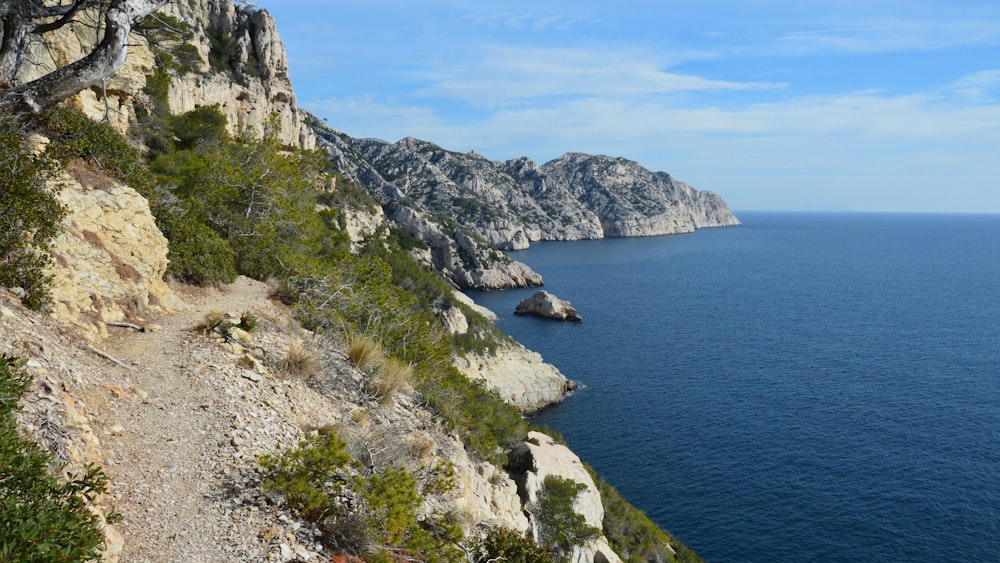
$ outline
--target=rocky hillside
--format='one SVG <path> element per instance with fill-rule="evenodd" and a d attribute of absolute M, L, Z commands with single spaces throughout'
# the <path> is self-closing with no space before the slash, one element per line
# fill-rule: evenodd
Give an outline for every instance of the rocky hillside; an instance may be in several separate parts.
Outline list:
<path fill-rule="evenodd" d="M 355 139 L 319 124 L 315 125 L 321 147 L 328 151 L 339 169 L 381 199 L 393 212 L 390 216 L 403 229 L 435 248 L 442 248 L 441 236 L 427 237 L 430 223 L 441 233 L 455 233 L 451 241 L 452 253 L 469 252 L 473 257 L 482 255 L 482 243 L 504 250 L 523 250 L 534 241 L 596 239 L 607 237 L 648 236 L 691 232 L 699 228 L 739 225 L 738 221 L 718 194 L 698 191 L 663 172 L 652 172 L 627 159 L 571 153 L 541 165 L 525 157 L 504 162 L 491 161 L 481 155 L 452 152 L 428 142 L 408 137 L 393 144 L 373 139 Z M 463 287 L 491 288 L 456 275 L 452 268 L 434 264 Z M 480 243 L 473 249 L 461 239 L 470 235 Z M 516 279 L 510 279 L 509 286 L 527 285 Z"/>
<path fill-rule="evenodd" d="M 624 501 L 559 440 L 529 430 L 521 415 L 558 402 L 573 385 L 537 354 L 497 335 L 488 315 L 412 259 L 444 273 L 454 286 L 495 288 L 542 283 L 540 277 L 498 250 L 549 238 L 588 238 L 710 226 L 709 211 L 728 214 L 723 203 L 659 175 L 642 176 L 651 194 L 669 190 L 684 204 L 648 201 L 639 188 L 626 195 L 609 179 L 641 174 L 628 163 L 546 169 L 524 160 L 495 164 L 475 155 L 455 155 L 418 141 L 404 140 L 417 157 L 393 168 L 385 143 L 349 141 L 324 130 L 323 144 L 346 177 L 379 189 L 393 233 L 369 200 L 346 206 L 346 187 L 324 172 L 306 178 L 304 191 L 291 192 L 291 174 L 253 186 L 249 204 L 236 189 L 224 201 L 241 213 L 198 207 L 244 171 L 224 157 L 246 164 L 289 162 L 317 142 L 296 105 L 275 23 L 267 13 L 223 0 L 173 2 L 134 35 L 127 64 L 113 78 L 70 99 L 67 104 L 123 133 L 145 132 L 129 140 L 135 145 L 161 134 L 169 146 L 136 148 L 88 119 L 63 116 L 18 143 L 4 145 L 3 163 L 49 155 L 59 165 L 42 188 L 67 207 L 60 231 L 48 247 L 51 304 L 44 314 L 19 304 L 24 288 L 0 288 L 0 353 L 22 358 L 34 381 L 18 419 L 21 429 L 74 473 L 94 462 L 111 478 L 109 491 L 92 505 L 102 515 L 116 506 L 124 520 L 103 527 L 106 561 L 315 561 L 405 553 L 408 560 L 488 561 L 505 552 L 484 542 L 497 537 L 520 549 L 543 549 L 580 562 L 697 559 Z M 193 287 L 166 276 L 179 247 L 207 241 L 228 252 L 193 254 L 214 266 L 241 253 L 241 268 L 285 260 L 301 268 L 281 270 L 271 284 L 243 277 Z M 213 143 L 182 145 L 177 123 L 211 132 L 214 113 L 179 114 L 215 105 L 230 132 L 265 130 L 274 114 L 273 139 L 210 137 Z M 79 27 L 67 27 L 36 59 L 52 67 L 74 59 L 94 40 Z M 351 351 L 364 338 L 380 343 L 381 352 L 368 361 Z M 252 237 L 211 230 L 227 220 Z M 272 203 L 251 221 L 243 221 L 261 200 Z M 182 177 L 190 172 L 195 188 L 184 191 Z M 567 521 L 575 534 L 563 539 Z M 47 67 L 24 69 L 24 77 Z M 301 224 L 318 232 L 296 232 Z"/>

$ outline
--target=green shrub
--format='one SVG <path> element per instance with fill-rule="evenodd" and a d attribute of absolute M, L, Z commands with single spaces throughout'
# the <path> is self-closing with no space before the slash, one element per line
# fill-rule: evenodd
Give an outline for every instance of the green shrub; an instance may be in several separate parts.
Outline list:
<path fill-rule="evenodd" d="M 52 277 L 46 272 L 52 261 L 47 251 L 50 242 L 59 232 L 65 210 L 45 183 L 54 173 L 54 163 L 44 155 L 33 154 L 27 143 L 26 130 L 16 117 L 0 111 L 0 287 L 18 287 L 25 291 L 23 303 L 31 309 L 42 309 L 49 301 L 49 285 Z"/>
<path fill-rule="evenodd" d="M 364 556 L 366 561 L 392 561 L 390 553 L 405 553 L 421 561 L 462 562 L 460 551 L 455 547 L 462 537 L 460 529 L 442 516 L 419 521 L 416 515 L 422 503 L 415 478 L 405 470 L 391 468 L 368 476 L 360 475 L 351 461 L 344 442 L 331 434 L 300 442 L 299 446 L 276 456 L 261 457 L 264 489 L 283 495 L 288 506 L 307 520 L 318 524 L 328 548 Z M 339 497 L 354 499 L 350 504 L 338 501 Z"/>
<path fill-rule="evenodd" d="M 58 106 L 44 112 L 42 118 L 52 142 L 50 149 L 56 157 L 65 160 L 76 158 L 87 160 L 113 177 L 128 185 L 153 202 L 154 198 L 155 179 L 138 150 L 129 145 L 126 139 L 106 124 L 97 122 L 78 111 L 64 106 Z"/>
<path fill-rule="evenodd" d="M 703 563 L 703 560 L 680 541 L 661 529 L 644 513 L 629 503 L 605 480 L 597 475 L 592 467 L 583 463 L 597 485 L 605 511 L 603 522 L 603 532 L 615 552 L 627 563 L 645 563 L 649 561 L 672 561 L 688 563 Z"/>
<path fill-rule="evenodd" d="M 14 413 L 18 408 L 18 401 L 32 379 L 22 368 L 21 361 L 3 354 L 0 358 L 0 561 L 37 562 L 79 562 L 98 558 L 103 545 L 102 520 L 87 508 L 87 503 L 107 491 L 107 479 L 99 469 L 89 465 L 81 475 L 68 474 L 62 482 L 48 473 L 52 458 L 34 442 L 23 438 L 18 432 Z"/>
<path fill-rule="evenodd" d="M 185 282 L 200 285 L 215 285 L 232 283 L 237 277 L 234 252 L 226 241 L 210 228 L 204 224 L 173 211 L 160 208 L 160 212 L 157 218 L 157 225 L 169 241 L 167 274 Z"/>
<path fill-rule="evenodd" d="M 336 504 L 335 499 L 344 489 L 350 478 L 351 460 L 344 441 L 331 433 L 300 442 L 298 446 L 279 456 L 263 456 L 260 461 L 264 476 L 263 489 L 281 494 L 289 507 L 297 512 L 308 521 L 317 522 L 325 518 Z"/>
<path fill-rule="evenodd" d="M 485 537 L 476 544 L 473 551 L 476 562 L 503 561 L 507 563 L 554 563 L 554 559 L 549 551 L 521 533 L 507 528 L 491 528 Z"/>
<path fill-rule="evenodd" d="M 559 559 L 565 559 L 570 555 L 572 548 L 601 535 L 601 529 L 588 525 L 584 517 L 575 511 L 574 502 L 579 493 L 587 490 L 586 486 L 573 480 L 554 475 L 547 475 L 544 480 L 542 488 L 538 495 L 535 513 L 539 529 L 540 542 L 551 550 Z"/>

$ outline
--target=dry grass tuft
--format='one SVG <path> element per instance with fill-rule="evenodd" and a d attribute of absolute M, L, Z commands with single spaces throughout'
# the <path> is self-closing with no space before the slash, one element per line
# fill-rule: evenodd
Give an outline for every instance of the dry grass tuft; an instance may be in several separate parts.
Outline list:
<path fill-rule="evenodd" d="M 390 398 L 398 391 L 407 386 L 413 377 L 413 367 L 409 364 L 391 357 L 385 357 L 369 380 L 368 391 L 379 401 Z"/>
<path fill-rule="evenodd" d="M 295 341 L 290 344 L 284 356 L 279 362 L 279 367 L 282 371 L 290 376 L 303 377 L 311 377 L 317 375 L 321 369 L 321 363 L 317 355 L 306 347 L 301 341 Z"/>
<path fill-rule="evenodd" d="M 348 336 L 347 351 L 347 355 L 352 364 L 359 369 L 365 370 L 380 365 L 384 357 L 384 353 L 380 343 L 369 336 L 352 334 Z"/>

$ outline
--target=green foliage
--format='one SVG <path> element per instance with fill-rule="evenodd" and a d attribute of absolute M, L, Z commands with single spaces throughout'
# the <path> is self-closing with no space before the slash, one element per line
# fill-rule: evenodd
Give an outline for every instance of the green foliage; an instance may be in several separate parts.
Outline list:
<path fill-rule="evenodd" d="M 260 461 L 264 475 L 263 488 L 283 495 L 289 507 L 296 511 L 309 522 L 319 522 L 334 508 L 336 496 L 344 490 L 349 478 L 351 460 L 346 448 L 346 443 L 335 435 L 319 436 L 300 442 L 298 446 L 279 456 L 263 456 Z"/>
<path fill-rule="evenodd" d="M 602 525 L 604 533 L 614 551 L 627 563 L 638 563 L 672 561 L 688 563 L 703 563 L 702 559 L 681 542 L 661 529 L 641 511 L 627 501 L 605 480 L 599 477 L 589 464 L 584 464 L 597 485 L 605 511 Z"/>
<path fill-rule="evenodd" d="M 176 208 L 172 209 L 158 208 L 157 224 L 170 243 L 168 253 L 168 265 L 167 274 L 185 282 L 200 285 L 212 285 L 233 283 L 237 276 L 234 252 L 225 240 L 205 224 L 191 219 Z"/>
<path fill-rule="evenodd" d="M 50 242 L 59 232 L 65 210 L 45 183 L 54 173 L 53 162 L 45 155 L 34 155 L 28 146 L 25 129 L 15 116 L 2 112 L 0 116 L 0 287 L 18 287 L 25 291 L 24 304 L 33 309 L 42 309 L 49 301 L 48 288 L 52 277 L 46 272 L 52 260 L 47 252 Z"/>
<path fill-rule="evenodd" d="M 42 118 L 43 123 L 47 129 L 46 133 L 52 141 L 49 149 L 55 157 L 64 161 L 79 158 L 89 162 L 111 176 L 128 185 L 150 200 L 152 205 L 156 202 L 155 178 L 147 167 L 141 154 L 107 124 L 96 122 L 80 112 L 70 108 L 59 106 L 46 111 Z"/>
<path fill-rule="evenodd" d="M 542 488 L 538 495 L 535 514 L 537 519 L 541 543 L 551 549 L 555 555 L 561 558 L 567 558 L 573 548 L 601 535 L 601 530 L 587 524 L 586 519 L 574 510 L 574 502 L 579 493 L 587 490 L 586 486 L 573 480 L 554 475 L 547 475 L 544 480 Z"/>
<path fill-rule="evenodd" d="M 421 521 L 416 516 L 422 503 L 415 478 L 405 470 L 390 468 L 366 477 L 355 472 L 344 442 L 332 434 L 301 442 L 298 446 L 278 456 L 264 456 L 261 460 L 265 489 L 283 495 L 288 505 L 309 521 L 320 523 L 329 547 L 360 555 L 364 553 L 370 561 L 392 560 L 389 553 L 405 553 L 424 561 L 462 561 L 455 545 L 462 537 L 460 529 L 442 516 Z M 350 513 L 337 497 L 350 497 L 358 503 Z"/>
<path fill-rule="evenodd" d="M 503 561 L 507 563 L 554 563 L 554 559 L 549 551 L 521 533 L 507 528 L 492 528 L 482 540 L 477 543 L 473 551 L 475 561 L 485 563 L 491 561 Z"/>
<path fill-rule="evenodd" d="M 253 312 L 247 311 L 241 315 L 239 328 L 249 333 L 253 333 L 258 327 L 259 319 Z"/>
<path fill-rule="evenodd" d="M 18 432 L 14 413 L 18 408 L 18 401 L 32 379 L 22 368 L 22 363 L 15 358 L 4 355 L 0 357 L 0 561 L 39 562 L 75 562 L 96 559 L 103 545 L 100 518 L 88 510 L 86 503 L 107 490 L 107 479 L 99 469 L 89 465 L 82 475 L 67 474 L 65 481 L 61 482 L 49 473 L 50 456 L 35 443 L 22 437 Z"/>

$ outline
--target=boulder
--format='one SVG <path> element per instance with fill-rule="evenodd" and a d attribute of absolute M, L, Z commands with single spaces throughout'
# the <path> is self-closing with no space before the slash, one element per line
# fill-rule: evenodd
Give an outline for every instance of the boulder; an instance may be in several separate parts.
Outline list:
<path fill-rule="evenodd" d="M 499 346 L 493 354 L 478 354 L 472 353 L 455 358 L 455 366 L 466 377 L 482 381 L 488 389 L 495 390 L 502 399 L 525 413 L 535 412 L 561 401 L 567 393 L 575 389 L 578 384 L 569 380 L 554 366 L 544 361 L 541 355 L 526 348 L 519 344 L 513 343 Z"/>
<path fill-rule="evenodd" d="M 567 321 L 581 322 L 582 318 L 577 312 L 575 308 L 571 306 L 570 302 L 563 300 L 543 290 L 539 290 L 530 297 L 524 300 L 515 308 L 515 315 L 534 315 L 562 321 Z"/>

